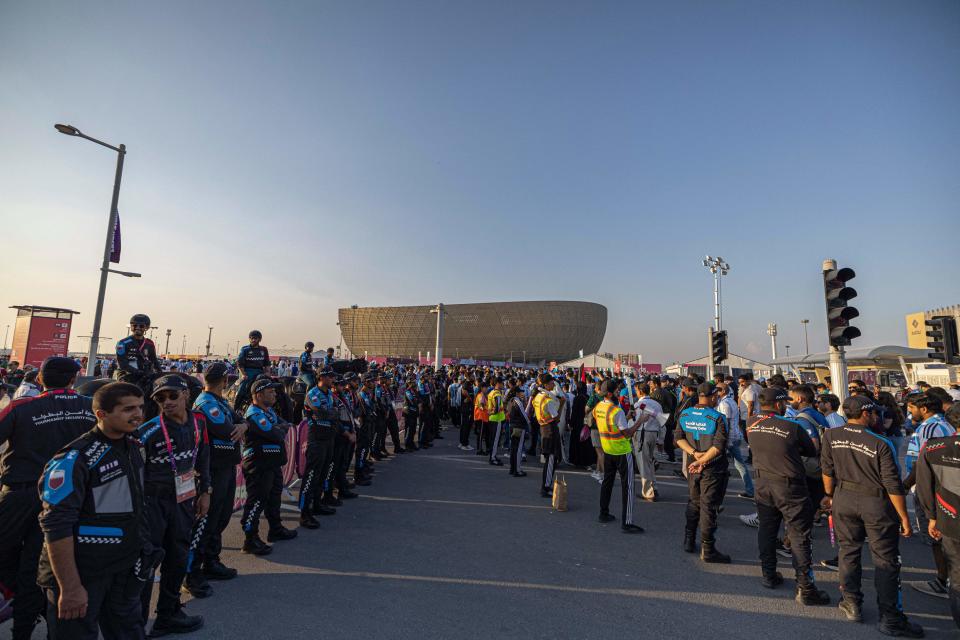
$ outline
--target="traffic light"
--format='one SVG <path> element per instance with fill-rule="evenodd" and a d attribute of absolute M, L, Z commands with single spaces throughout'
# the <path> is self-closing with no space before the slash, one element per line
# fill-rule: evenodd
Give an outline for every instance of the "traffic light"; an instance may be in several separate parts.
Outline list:
<path fill-rule="evenodd" d="M 849 322 L 860 315 L 856 308 L 848 305 L 849 301 L 857 296 L 856 290 L 846 284 L 856 276 L 852 268 L 833 268 L 823 272 L 829 342 L 832 347 L 849 346 L 853 338 L 861 337 L 861 331 Z"/>
<path fill-rule="evenodd" d="M 958 352 L 958 340 L 956 322 L 955 318 L 951 316 L 938 316 L 925 321 L 928 348 L 932 350 L 927 356 L 931 359 L 941 361 L 946 364 L 960 364 L 960 352 Z"/>
<path fill-rule="evenodd" d="M 728 339 L 726 330 L 712 332 L 711 340 L 711 357 L 714 365 L 720 365 L 728 358 Z"/>

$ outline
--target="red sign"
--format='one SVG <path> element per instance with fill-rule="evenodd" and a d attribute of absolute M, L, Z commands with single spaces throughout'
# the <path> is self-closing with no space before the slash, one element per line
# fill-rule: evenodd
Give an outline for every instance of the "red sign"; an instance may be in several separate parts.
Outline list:
<path fill-rule="evenodd" d="M 71 320 L 63 318 L 50 318 L 33 316 L 31 320 L 24 364 L 30 364 L 38 367 L 46 357 L 53 356 L 67 356 Z"/>

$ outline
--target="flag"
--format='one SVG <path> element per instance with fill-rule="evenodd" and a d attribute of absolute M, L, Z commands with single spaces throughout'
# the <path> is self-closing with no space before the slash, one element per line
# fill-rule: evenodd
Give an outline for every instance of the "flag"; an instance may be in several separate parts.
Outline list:
<path fill-rule="evenodd" d="M 119 212 L 117 212 L 114 225 L 109 261 L 113 263 L 120 263 L 121 245 L 121 233 Z"/>
<path fill-rule="evenodd" d="M 581 363 L 579 373 L 579 377 L 580 381 L 585 383 L 586 381 L 586 377 L 585 368 L 583 363 Z"/>

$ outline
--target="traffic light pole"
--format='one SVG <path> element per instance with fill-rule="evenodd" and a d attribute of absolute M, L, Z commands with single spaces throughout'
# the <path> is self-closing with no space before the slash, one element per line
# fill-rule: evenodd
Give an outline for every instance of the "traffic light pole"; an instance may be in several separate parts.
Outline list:
<path fill-rule="evenodd" d="M 842 404 L 847 396 L 847 366 L 845 356 L 844 348 L 831 346 L 830 351 L 829 369 L 831 380 L 831 389 L 833 394 L 837 396 Z"/>
<path fill-rule="evenodd" d="M 706 380 L 714 380 L 715 374 L 713 341 L 715 329 L 711 326 L 708 331 L 708 353 L 706 373 Z"/>

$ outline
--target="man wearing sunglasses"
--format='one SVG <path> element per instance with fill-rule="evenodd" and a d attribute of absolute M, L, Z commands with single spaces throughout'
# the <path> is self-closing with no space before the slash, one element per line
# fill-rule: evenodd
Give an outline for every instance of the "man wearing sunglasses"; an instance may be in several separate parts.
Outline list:
<path fill-rule="evenodd" d="M 151 319 L 146 314 L 136 314 L 130 318 L 130 335 L 116 343 L 116 356 L 117 369 L 114 374 L 117 380 L 140 384 L 151 374 L 160 372 L 161 368 L 153 341 L 145 337 L 145 333 L 151 326 Z"/>
<path fill-rule="evenodd" d="M 241 385 L 237 392 L 233 407 L 239 412 L 247 401 L 252 383 L 270 367 L 270 358 L 267 348 L 261 344 L 262 334 L 259 330 L 252 330 L 249 334 L 249 344 L 240 349 L 236 363 L 241 375 Z"/>
<path fill-rule="evenodd" d="M 189 567 L 191 534 L 195 518 L 205 517 L 209 509 L 211 494 L 210 458 L 206 422 L 202 413 L 188 410 L 189 389 L 185 380 L 178 374 L 167 374 L 154 381 L 151 398 L 158 405 L 159 415 L 141 426 L 136 433 L 145 450 L 144 490 L 146 503 L 146 516 L 152 546 L 164 549 L 156 620 L 151 632 L 153 637 L 174 633 L 186 633 L 203 627 L 203 617 L 186 615 L 181 608 L 180 591 Z M 147 621 L 153 582 L 150 578 L 142 593 L 143 619 Z"/>

